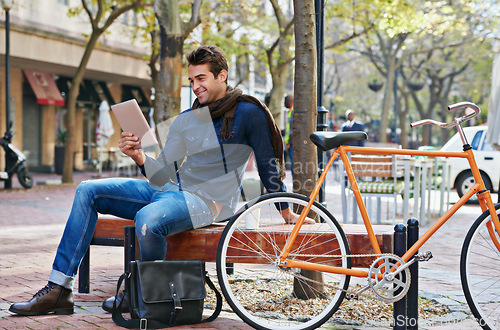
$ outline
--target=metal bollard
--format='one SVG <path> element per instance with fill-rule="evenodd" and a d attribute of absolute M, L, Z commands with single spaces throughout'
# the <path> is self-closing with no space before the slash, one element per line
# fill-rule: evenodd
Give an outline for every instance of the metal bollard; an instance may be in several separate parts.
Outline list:
<path fill-rule="evenodd" d="M 135 226 L 125 226 L 124 229 L 124 271 L 129 273 L 130 269 L 130 261 L 136 260 L 135 255 Z M 129 288 L 129 276 L 125 280 L 125 288 Z"/>
<path fill-rule="evenodd" d="M 234 273 L 234 263 L 226 263 L 226 271 L 228 275 L 233 275 Z"/>
<path fill-rule="evenodd" d="M 406 297 L 407 301 L 407 329 L 412 330 L 418 329 L 418 289 L 419 267 L 418 261 L 410 265 L 409 269 L 411 276 L 412 280 L 410 284 L 409 290 Z M 407 222 L 408 233 L 407 236 L 407 242 L 409 248 L 419 239 L 419 224 L 418 220 L 414 218 L 410 218 Z"/>
<path fill-rule="evenodd" d="M 407 329 L 407 307 L 406 296 L 400 300 L 393 303 L 393 329 L 397 329 L 399 330 L 403 329 Z M 406 228 L 404 224 L 397 224 L 394 228 L 394 253 L 398 256 L 403 256 L 407 249 L 406 246 Z"/>

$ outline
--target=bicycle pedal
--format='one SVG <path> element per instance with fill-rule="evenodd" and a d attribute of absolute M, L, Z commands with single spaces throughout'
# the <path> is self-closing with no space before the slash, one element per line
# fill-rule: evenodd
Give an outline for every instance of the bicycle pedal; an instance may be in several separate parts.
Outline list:
<path fill-rule="evenodd" d="M 418 254 L 417 253 L 416 259 L 417 257 L 418 261 L 429 261 L 433 256 L 431 251 L 425 251 L 427 252 L 422 252 Z"/>

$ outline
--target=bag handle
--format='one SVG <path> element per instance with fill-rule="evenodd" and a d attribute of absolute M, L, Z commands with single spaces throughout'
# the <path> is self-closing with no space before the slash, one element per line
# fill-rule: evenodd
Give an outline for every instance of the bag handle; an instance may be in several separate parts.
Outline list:
<path fill-rule="evenodd" d="M 131 275 L 128 271 L 120 276 L 117 286 L 114 303 L 113 302 L 112 318 L 115 323 L 120 326 L 131 329 L 159 329 L 163 328 L 172 327 L 176 324 L 166 324 L 154 320 L 140 319 L 125 319 L 120 311 L 123 300 L 123 298 L 120 302 L 118 306 L 116 306 L 117 297 L 123 281 Z M 210 317 L 203 319 L 200 323 L 210 322 L 216 319 L 220 313 L 222 309 L 222 304 L 223 302 L 221 293 L 217 289 L 211 280 L 207 271 L 205 274 L 205 280 L 208 285 L 212 291 L 216 294 L 216 301 L 217 299 L 216 307 L 214 311 Z M 130 292 L 130 288 L 127 287 L 128 292 Z"/>

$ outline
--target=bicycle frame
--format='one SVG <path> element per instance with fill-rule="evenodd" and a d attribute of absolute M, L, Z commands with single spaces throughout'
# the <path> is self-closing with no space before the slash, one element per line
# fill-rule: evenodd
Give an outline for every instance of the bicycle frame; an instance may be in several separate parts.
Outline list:
<path fill-rule="evenodd" d="M 404 149 L 391 149 L 345 146 L 341 145 L 334 151 L 310 196 L 310 202 L 303 210 L 286 243 L 280 258 L 280 266 L 285 267 L 320 271 L 348 275 L 358 277 L 367 277 L 367 271 L 344 268 L 288 259 L 291 248 L 310 209 L 319 192 L 328 172 L 336 158 L 340 156 L 343 163 L 356 200 L 373 249 L 375 254 L 381 254 L 381 250 L 374 233 L 372 225 L 367 212 L 351 165 L 347 153 L 351 152 L 367 154 L 386 155 L 400 155 L 457 158 L 464 158 L 468 160 L 474 178 L 476 183 L 450 208 L 415 242 L 401 258 L 405 262 L 409 261 L 429 238 L 461 207 L 476 193 L 483 213 L 489 209 L 494 227 L 489 223 L 488 230 L 495 245 L 500 252 L 500 244 L 494 230 L 500 234 L 500 222 L 493 203 L 490 192 L 486 189 L 478 168 L 471 147 L 467 148 L 462 152 L 429 151 Z"/>

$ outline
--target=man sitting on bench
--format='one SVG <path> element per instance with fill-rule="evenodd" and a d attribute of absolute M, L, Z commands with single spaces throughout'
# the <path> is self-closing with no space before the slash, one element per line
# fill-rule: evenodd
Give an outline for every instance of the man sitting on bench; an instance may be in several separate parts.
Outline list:
<path fill-rule="evenodd" d="M 137 179 L 115 178 L 95 180 L 82 182 L 76 190 L 72 208 L 54 260 L 48 284 L 40 290 L 27 302 L 13 304 L 9 310 L 20 315 L 73 314 L 74 306 L 72 291 L 78 267 L 89 246 L 96 224 L 98 213 L 109 214 L 128 219 L 134 219 L 142 260 L 163 260 L 167 249 L 165 236 L 210 225 L 214 220 L 227 218 L 235 210 L 245 166 L 253 149 L 261 180 L 269 193 L 287 191 L 282 181 L 284 170 L 282 136 L 269 110 L 259 101 L 227 85 L 228 69 L 225 54 L 216 46 L 202 46 L 187 54 L 189 78 L 196 98 L 191 109 L 183 112 L 172 121 L 163 151 L 156 160 L 146 156 L 141 149 L 134 149 L 139 143 L 139 138 L 128 132 L 123 132 L 119 141 L 119 149 L 135 161 L 149 181 Z M 286 209 L 281 213 L 286 222 L 295 222 L 299 216 Z M 104 302 L 103 309 L 110 311 L 114 300 L 114 296 Z M 118 299 L 123 300 L 122 309 L 128 310 L 127 298 L 122 294 Z"/>

